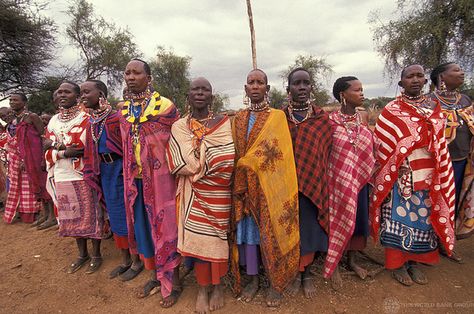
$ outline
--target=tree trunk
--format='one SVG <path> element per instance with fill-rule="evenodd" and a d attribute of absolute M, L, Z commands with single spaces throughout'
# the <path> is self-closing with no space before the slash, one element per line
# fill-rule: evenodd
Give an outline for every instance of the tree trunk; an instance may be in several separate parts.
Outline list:
<path fill-rule="evenodd" d="M 255 36 L 255 32 L 253 22 L 253 17 L 252 13 L 251 4 L 250 0 L 246 0 L 247 6 L 247 10 L 248 14 L 250 31 L 251 35 L 251 43 L 252 57 L 253 69 L 257 69 L 256 49 Z"/>

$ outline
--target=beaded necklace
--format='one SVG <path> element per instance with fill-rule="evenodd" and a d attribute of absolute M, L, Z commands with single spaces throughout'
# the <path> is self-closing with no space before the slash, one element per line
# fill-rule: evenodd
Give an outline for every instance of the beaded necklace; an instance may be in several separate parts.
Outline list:
<path fill-rule="evenodd" d="M 90 123 L 91 121 L 91 133 L 93 140 L 95 144 L 98 144 L 102 134 L 105 127 L 106 119 L 107 121 L 106 117 L 111 113 L 112 109 L 110 105 L 108 105 L 102 110 L 92 111 L 91 116 Z M 99 124 L 98 131 L 99 129 L 97 136 L 95 133 L 95 124 Z"/>
<path fill-rule="evenodd" d="M 296 118 L 294 114 L 294 110 L 295 112 L 298 111 L 304 111 L 300 108 L 299 109 L 292 107 L 294 106 L 290 103 L 288 107 L 288 111 L 290 120 L 297 126 L 301 123 L 302 123 L 311 117 L 313 113 L 313 107 L 309 105 L 307 107 L 306 106 L 304 110 L 307 110 L 305 116 L 301 121 Z"/>
<path fill-rule="evenodd" d="M 268 102 L 264 100 L 265 101 L 259 102 L 261 103 L 255 104 L 251 103 L 248 109 L 249 109 L 249 111 L 257 112 L 268 111 L 270 107 Z"/>
<path fill-rule="evenodd" d="M 210 121 L 214 119 L 214 113 L 210 110 L 207 117 L 203 119 L 197 119 L 192 117 L 192 114 L 189 114 L 187 118 L 187 123 L 188 127 L 191 132 L 191 137 L 193 141 L 194 147 L 193 151 L 194 155 L 198 160 L 200 157 L 200 147 L 202 142 L 207 134 L 208 128 Z M 198 121 L 200 125 L 196 128 L 192 128 L 192 120 Z M 198 134 L 202 134 L 199 137 Z"/>
<path fill-rule="evenodd" d="M 434 93 L 435 97 L 439 100 L 444 109 L 453 110 L 457 110 L 462 108 L 459 102 L 461 98 L 461 94 L 458 91 L 450 92 L 449 91 L 450 95 L 447 95 L 446 92 L 444 94 L 447 96 L 442 96 L 443 92 L 436 90 L 435 89 Z M 454 97 L 454 100 L 446 98 L 449 97 Z"/>
<path fill-rule="evenodd" d="M 131 103 L 128 109 L 129 109 L 129 114 L 134 117 L 135 117 L 135 120 L 131 127 L 132 139 L 133 142 L 136 146 L 139 142 L 140 121 L 143 116 L 144 116 L 146 108 L 150 102 L 151 98 L 151 94 L 150 96 L 144 99 L 140 102 L 135 102 Z"/>
<path fill-rule="evenodd" d="M 78 116 L 80 112 L 80 106 L 77 104 L 69 108 L 65 108 L 61 107 L 59 110 L 58 120 L 62 122 L 68 122 L 72 120 Z"/>
<path fill-rule="evenodd" d="M 340 111 L 342 110 L 338 110 L 335 114 L 341 122 L 345 129 L 350 143 L 354 147 L 357 145 L 359 137 L 361 121 L 361 119 L 359 114 L 356 110 L 355 114 L 351 115 L 345 114 Z"/>
<path fill-rule="evenodd" d="M 139 93 L 135 93 L 127 92 L 124 98 L 127 100 L 133 101 L 135 100 L 146 99 L 151 97 L 153 93 L 153 91 L 152 89 L 148 87 L 145 91 Z"/>

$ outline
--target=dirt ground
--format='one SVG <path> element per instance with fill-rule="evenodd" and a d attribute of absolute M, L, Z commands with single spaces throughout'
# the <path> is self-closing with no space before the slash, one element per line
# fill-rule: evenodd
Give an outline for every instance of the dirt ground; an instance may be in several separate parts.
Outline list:
<path fill-rule="evenodd" d="M 112 240 L 103 241 L 103 249 L 104 263 L 97 273 L 90 275 L 84 274 L 85 268 L 69 276 L 64 270 L 77 255 L 74 239 L 59 238 L 55 230 L 37 231 L 22 223 L 10 225 L 0 222 L 0 238 L 4 246 L 0 254 L 0 313 L 154 313 L 158 312 L 179 313 L 189 313 L 193 311 L 197 288 L 193 276 L 188 276 L 185 281 L 183 294 L 175 306 L 167 310 L 161 309 L 159 305 L 159 293 L 141 300 L 136 297 L 138 290 L 148 278 L 148 274 L 143 273 L 133 281 L 124 283 L 117 279 L 111 280 L 107 278 L 108 273 L 120 262 L 118 251 L 114 247 Z M 415 285 L 411 287 L 405 287 L 394 281 L 388 272 L 384 271 L 372 279 L 362 281 L 350 273 L 344 272 L 344 287 L 336 293 L 319 275 L 317 282 L 319 292 L 315 299 L 307 301 L 301 293 L 294 299 L 285 298 L 280 308 L 271 310 L 265 306 L 263 291 L 251 303 L 247 304 L 232 297 L 230 292 L 226 291 L 225 308 L 216 313 L 317 313 L 474 313 L 474 239 L 467 239 L 458 243 L 458 250 L 464 258 L 465 264 L 457 264 L 444 259 L 435 267 L 424 267 L 430 281 L 426 286 Z M 382 261 L 384 251 L 379 247 L 371 247 L 366 251 L 373 257 Z M 374 264 L 366 264 L 373 269 L 378 267 Z"/>

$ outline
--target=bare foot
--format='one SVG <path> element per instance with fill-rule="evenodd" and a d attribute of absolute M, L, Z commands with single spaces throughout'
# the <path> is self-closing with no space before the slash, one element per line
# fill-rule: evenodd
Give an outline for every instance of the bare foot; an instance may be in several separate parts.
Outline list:
<path fill-rule="evenodd" d="M 301 287 L 301 275 L 302 274 L 298 273 L 294 280 L 286 287 L 285 292 L 286 293 L 291 296 L 296 296 L 296 295 L 299 291 Z"/>
<path fill-rule="evenodd" d="M 315 297 L 316 295 L 316 288 L 314 284 L 314 277 L 311 275 L 307 275 L 303 277 L 302 281 L 304 294 L 306 298 L 311 299 Z"/>
<path fill-rule="evenodd" d="M 215 311 L 224 307 L 224 297 L 223 288 L 221 284 L 217 285 L 215 285 L 210 298 L 210 311 Z"/>
<path fill-rule="evenodd" d="M 160 301 L 160 306 L 163 308 L 168 308 L 172 306 L 177 302 L 181 292 L 180 290 L 172 290 L 170 295 L 167 297 L 162 299 L 161 303 Z"/>
<path fill-rule="evenodd" d="M 200 314 L 207 314 L 210 312 L 209 301 L 209 290 L 207 286 L 205 287 L 200 286 L 198 290 L 195 313 Z"/>
<path fill-rule="evenodd" d="M 277 307 L 280 305 L 281 301 L 282 295 L 275 290 L 271 287 L 270 287 L 267 292 L 266 301 L 267 306 L 270 307 Z"/>
<path fill-rule="evenodd" d="M 242 300 L 246 302 L 251 302 L 254 297 L 257 291 L 258 291 L 259 283 L 258 275 L 254 275 L 256 276 L 252 276 L 252 279 L 250 283 L 246 285 L 242 292 L 241 297 Z"/>
<path fill-rule="evenodd" d="M 392 277 L 402 284 L 406 286 L 410 286 L 414 284 L 414 283 L 409 274 L 405 265 L 404 265 L 398 269 L 392 271 Z"/>
<path fill-rule="evenodd" d="M 342 278 L 339 271 L 339 266 L 337 266 L 332 275 L 330 279 L 331 281 L 331 287 L 336 291 L 340 290 L 342 287 Z"/>
<path fill-rule="evenodd" d="M 350 251 L 348 252 L 349 258 L 349 265 L 352 270 L 358 275 L 360 279 L 364 280 L 367 276 L 367 270 L 358 265 L 355 260 L 356 256 L 355 257 L 356 251 Z"/>

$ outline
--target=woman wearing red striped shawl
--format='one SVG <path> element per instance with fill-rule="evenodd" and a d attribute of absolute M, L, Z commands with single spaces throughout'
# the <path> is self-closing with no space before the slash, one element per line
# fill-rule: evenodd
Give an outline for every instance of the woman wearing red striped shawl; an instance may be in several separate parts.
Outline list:
<path fill-rule="evenodd" d="M 471 99 L 466 95 L 462 94 L 457 90 L 464 82 L 464 72 L 458 64 L 450 62 L 438 66 L 433 70 L 430 76 L 432 82 L 436 87 L 435 91 L 429 95 L 432 99 L 440 102 L 442 110 L 446 118 L 447 122 L 445 135 L 448 142 L 448 147 L 453 164 L 456 192 L 456 235 L 457 239 L 469 237 L 474 231 L 474 171 L 472 155 L 473 145 L 474 123 L 474 113 Z M 452 259 L 459 262 L 462 260 L 459 255 L 453 254 Z"/>
<path fill-rule="evenodd" d="M 213 113 L 210 109 L 213 98 L 211 85 L 206 78 L 197 78 L 191 82 L 188 98 L 191 113 L 173 124 L 167 154 L 168 165 L 172 174 L 176 174 L 178 181 L 177 200 L 178 218 L 178 252 L 183 256 L 193 258 L 196 278 L 199 285 L 199 290 L 196 303 L 196 313 L 206 313 L 222 308 L 224 304 L 223 286 L 220 279 L 227 273 L 229 250 L 227 239 L 231 206 L 231 178 L 233 170 L 235 154 L 230 122 L 229 118 Z"/>
<path fill-rule="evenodd" d="M 455 192 L 453 170 L 446 140 L 444 136 L 445 124 L 440 105 L 423 95 L 422 90 L 426 81 L 423 68 L 419 65 L 410 65 L 402 71 L 400 85 L 404 90 L 400 96 L 386 106 L 379 117 L 375 128 L 376 144 L 376 159 L 379 167 L 375 174 L 374 190 L 371 208 L 372 235 L 377 238 L 380 230 L 381 243 L 385 248 L 385 267 L 391 271 L 395 279 L 405 285 L 411 285 L 415 282 L 419 284 L 427 284 L 427 279 L 417 263 L 434 264 L 439 261 L 438 247 L 442 246 L 450 255 L 454 247 L 455 236 L 453 228 Z"/>
<path fill-rule="evenodd" d="M 364 98 L 362 84 L 356 77 L 348 76 L 337 79 L 333 87 L 333 95 L 341 104 L 341 109 L 330 113 L 330 123 L 332 127 L 332 136 L 333 140 L 328 171 L 330 196 L 329 197 L 329 214 L 330 218 L 329 233 L 329 246 L 323 273 L 326 278 L 331 277 L 333 288 L 337 289 L 341 287 L 342 281 L 338 269 L 338 264 L 345 250 L 348 250 L 348 259 L 350 268 L 363 280 L 367 275 L 367 271 L 357 264 L 355 258 L 356 251 L 365 249 L 369 233 L 368 214 L 369 195 L 367 186 L 375 166 L 374 147 L 374 141 L 372 133 L 362 121 L 362 118 L 356 108 L 362 105 Z"/>
<path fill-rule="evenodd" d="M 86 143 L 84 155 L 84 178 L 91 188 L 97 192 L 102 206 L 106 209 L 108 216 L 116 247 L 120 250 L 122 257 L 122 264 L 113 269 L 109 275 L 110 279 L 120 276 L 121 280 L 126 281 L 135 278 L 143 269 L 143 265 L 137 254 L 130 254 L 128 242 L 128 232 L 124 200 L 122 139 L 120 132 L 120 113 L 112 109 L 106 99 L 108 91 L 106 85 L 100 80 L 89 80 L 81 84 L 81 102 L 90 112 L 89 124 L 86 136 Z"/>
<path fill-rule="evenodd" d="M 297 68 L 289 73 L 287 88 L 289 103 L 283 110 L 285 112 L 292 139 L 298 182 L 299 219 L 300 247 L 299 272 L 296 277 L 286 290 L 291 295 L 296 295 L 302 287 L 306 297 L 311 298 L 315 296 L 316 290 L 313 277 L 310 272 L 310 266 L 314 259 L 316 252 L 327 252 L 328 246 L 328 199 L 329 195 L 327 174 L 329 153 L 332 144 L 331 131 L 328 114 L 309 100 L 312 88 L 309 72 L 303 68 Z"/>

